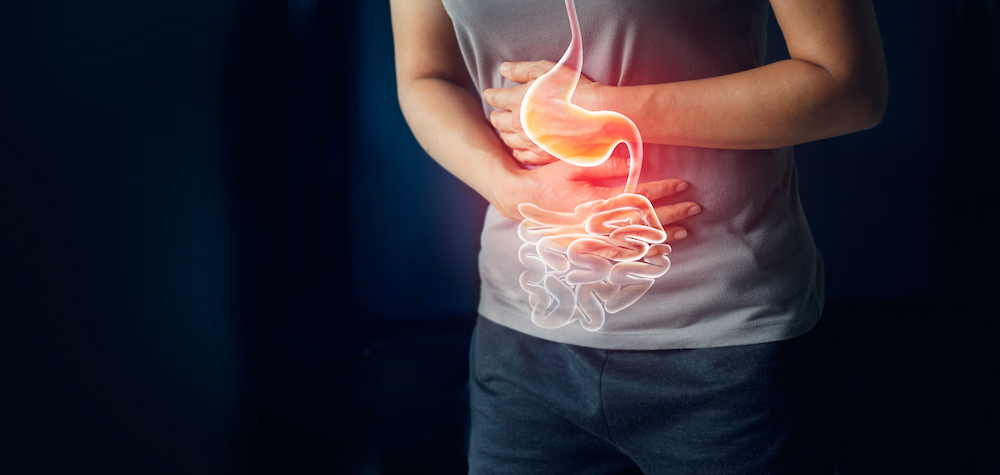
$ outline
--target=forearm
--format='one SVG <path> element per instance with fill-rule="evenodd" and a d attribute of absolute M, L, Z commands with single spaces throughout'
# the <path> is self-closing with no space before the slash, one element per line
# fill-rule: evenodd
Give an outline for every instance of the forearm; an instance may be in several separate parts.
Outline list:
<path fill-rule="evenodd" d="M 781 147 L 845 134 L 873 127 L 880 121 L 885 109 L 888 88 L 885 64 L 874 11 L 870 0 L 825 0 L 821 2 L 804 2 L 797 0 L 769 0 L 784 37 L 791 59 L 724 76 L 678 82 L 637 86 L 611 87 L 581 79 L 570 101 L 584 109 L 616 111 L 631 119 L 638 128 L 644 142 L 712 148 L 757 149 Z M 519 120 L 521 102 L 531 82 L 545 75 L 555 64 L 543 61 L 504 63 L 500 70 L 507 79 L 524 84 L 516 87 L 484 90 L 484 99 L 499 110 L 491 115 L 491 121 L 518 158 L 545 160 L 544 153 L 527 139 Z M 603 136 L 586 128 L 568 127 L 550 119 L 545 134 L 571 139 L 580 135 Z M 570 123 L 576 119 L 570 114 L 563 118 Z"/>
<path fill-rule="evenodd" d="M 884 77 L 864 78 L 837 77 L 831 71 L 807 61 L 791 59 L 730 75 L 682 82 L 628 87 L 599 87 L 594 90 L 600 97 L 601 108 L 622 113 L 635 121 L 645 142 L 715 148 L 742 149 L 758 149 L 782 147 L 841 135 L 873 127 L 880 121 L 885 106 Z"/>
<path fill-rule="evenodd" d="M 874 10 L 869 0 L 830 0 L 822 2 L 802 2 L 795 0 L 770 0 L 772 9 L 785 37 L 791 59 L 738 73 L 712 78 L 658 85 L 620 88 L 600 87 L 603 106 L 623 113 L 634 120 L 646 142 L 720 148 L 773 148 L 827 138 L 870 128 L 879 122 L 884 112 L 887 94 L 886 69 Z"/>
<path fill-rule="evenodd" d="M 517 174 L 520 168 L 509 156 L 506 150 L 482 115 L 480 102 L 463 87 L 442 78 L 427 77 L 402 82 L 398 90 L 402 112 L 415 137 L 427 153 L 444 168 L 495 205 L 499 187 Z"/>
<path fill-rule="evenodd" d="M 487 199 L 501 215 L 518 222 L 523 219 L 518 208 L 522 203 L 530 203 L 546 210 L 570 212 L 578 205 L 606 199 L 621 194 L 621 188 L 610 188 L 591 184 L 588 180 L 619 177 L 629 169 L 623 162 L 610 160 L 600 167 L 584 168 L 561 162 L 530 170 L 521 168 L 509 154 L 481 114 L 480 103 L 466 88 L 444 79 L 428 77 L 419 79 L 400 81 L 399 98 L 404 116 L 418 141 L 429 155 L 451 173 Z M 687 188 L 685 181 L 674 179 L 664 179 L 640 184 L 634 192 L 654 201 Z M 662 224 L 673 223 L 699 211 L 694 202 L 684 202 L 660 206 L 655 209 Z M 670 239 L 681 239 L 682 226 L 672 226 L 668 228 Z"/>
<path fill-rule="evenodd" d="M 521 204 L 530 203 L 545 210 L 572 211 L 576 206 L 619 195 L 621 190 L 592 184 L 589 180 L 618 177 L 620 167 L 610 160 L 602 167 L 589 168 L 584 171 L 567 163 L 554 163 L 535 169 L 521 169 L 483 116 L 480 101 L 470 90 L 470 81 L 451 21 L 440 0 L 392 0 L 391 4 L 398 98 L 404 116 L 417 140 L 434 160 L 489 201 L 501 215 L 519 222 L 523 219 L 518 209 Z M 635 193 L 653 201 L 681 190 L 688 185 L 681 180 L 666 179 L 640 184 Z M 696 204 L 688 202 L 657 207 L 655 211 L 664 225 L 697 212 Z M 675 226 L 670 235 L 673 240 L 682 228 Z"/>

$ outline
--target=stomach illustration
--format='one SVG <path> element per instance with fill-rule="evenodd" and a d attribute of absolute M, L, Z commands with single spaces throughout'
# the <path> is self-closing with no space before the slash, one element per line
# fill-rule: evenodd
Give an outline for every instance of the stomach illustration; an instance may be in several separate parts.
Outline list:
<path fill-rule="evenodd" d="M 582 38 L 573 0 L 565 0 L 572 33 L 570 45 L 558 64 L 531 85 L 522 102 L 520 117 L 525 134 L 543 150 L 563 161 L 582 167 L 593 167 L 604 163 L 618 145 L 624 143 L 629 153 L 629 171 L 623 193 L 610 199 L 581 203 L 571 212 L 550 211 L 530 203 L 521 203 L 517 208 L 524 218 L 517 230 L 523 243 L 518 252 L 519 261 L 527 268 L 519 277 L 520 286 L 527 294 L 533 324 L 546 328 L 557 328 L 577 321 L 588 331 L 598 331 L 603 327 L 608 314 L 615 314 L 637 302 L 670 267 L 669 253 L 672 249 L 665 241 L 667 236 L 648 198 L 634 193 L 642 166 L 642 143 L 638 129 L 628 117 L 613 111 L 589 111 L 569 102 L 580 78 L 583 63 Z M 601 130 L 600 134 L 574 135 L 573 130 Z"/>

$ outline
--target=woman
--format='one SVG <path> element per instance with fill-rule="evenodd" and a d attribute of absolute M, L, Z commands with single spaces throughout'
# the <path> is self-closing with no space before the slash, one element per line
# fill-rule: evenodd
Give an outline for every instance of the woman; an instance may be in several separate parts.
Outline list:
<path fill-rule="evenodd" d="M 392 0 L 399 102 L 414 135 L 435 160 L 489 201 L 479 265 L 483 284 L 470 368 L 472 419 L 470 473 L 829 473 L 832 469 L 823 422 L 823 399 L 818 377 L 822 352 L 818 323 L 822 307 L 822 265 L 799 202 L 791 145 L 871 128 L 882 119 L 888 82 L 875 17 L 869 0 L 770 1 L 792 58 L 762 66 L 768 3 L 762 0 L 581 2 L 576 5 L 583 37 L 584 76 L 571 101 L 587 110 L 614 110 L 633 120 L 646 147 L 641 182 L 636 192 L 650 199 L 673 247 L 671 268 L 633 305 L 611 316 L 597 332 L 575 324 L 545 329 L 532 323 L 528 298 L 517 281 L 524 268 L 518 258 L 518 204 L 531 203 L 548 210 L 571 211 L 577 204 L 618 196 L 629 158 L 620 155 L 595 168 L 580 168 L 554 159 L 528 140 L 519 121 L 520 103 L 530 83 L 550 69 L 569 43 L 569 27 L 562 1 Z"/>

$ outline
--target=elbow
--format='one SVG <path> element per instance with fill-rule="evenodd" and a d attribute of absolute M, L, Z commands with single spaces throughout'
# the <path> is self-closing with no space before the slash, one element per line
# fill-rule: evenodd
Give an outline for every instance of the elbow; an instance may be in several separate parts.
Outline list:
<path fill-rule="evenodd" d="M 856 81 L 850 89 L 849 99 L 852 122 L 856 131 L 867 130 L 873 128 L 879 124 L 883 118 L 887 107 L 888 95 L 888 82 L 884 72 L 874 77 L 869 77 L 862 81 Z"/>
<path fill-rule="evenodd" d="M 402 107 L 403 105 L 409 97 L 410 93 L 411 79 L 403 75 L 397 74 L 396 81 L 396 92 L 397 100 Z"/>
<path fill-rule="evenodd" d="M 842 85 L 838 92 L 830 96 L 830 107 L 835 113 L 829 116 L 833 120 L 828 124 L 833 127 L 828 136 L 837 136 L 872 129 L 880 123 L 885 113 L 887 102 L 887 92 L 884 84 L 874 84 L 867 82 L 863 84 Z"/>
<path fill-rule="evenodd" d="M 402 110 L 405 116 L 406 110 L 406 105 L 408 97 L 408 91 L 406 87 L 401 83 L 397 83 L 396 94 L 398 104 Z"/>
<path fill-rule="evenodd" d="M 412 79 L 401 77 L 397 77 L 397 82 L 396 93 L 398 104 L 405 119 L 409 122 L 411 112 L 416 109 L 419 109 L 419 105 L 413 103 L 419 101 L 419 93 L 414 89 L 415 81 Z"/>
<path fill-rule="evenodd" d="M 397 96 L 397 103 L 404 118 L 409 123 L 408 111 L 409 113 L 408 102 L 408 92 L 402 85 L 398 85 L 396 90 Z"/>
<path fill-rule="evenodd" d="M 833 113 L 829 125 L 833 127 L 834 136 L 872 129 L 880 123 L 886 111 L 888 96 L 888 81 L 884 61 L 858 61 L 853 66 L 849 65 L 820 66 L 819 63 L 813 63 L 821 68 L 826 74 L 822 75 L 825 80 L 817 82 L 824 85 L 824 101 Z"/>
<path fill-rule="evenodd" d="M 887 107 L 888 92 L 887 84 L 884 82 L 871 89 L 863 96 L 860 117 L 861 130 L 867 130 L 873 128 L 879 124 L 883 118 Z"/>

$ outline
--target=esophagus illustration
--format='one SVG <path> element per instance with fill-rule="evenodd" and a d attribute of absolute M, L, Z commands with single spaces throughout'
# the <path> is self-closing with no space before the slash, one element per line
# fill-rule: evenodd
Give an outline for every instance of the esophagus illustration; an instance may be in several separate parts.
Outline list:
<path fill-rule="evenodd" d="M 642 164 L 642 143 L 638 128 L 628 117 L 613 111 L 588 111 L 569 102 L 581 76 L 583 60 L 582 38 L 573 0 L 565 0 L 572 33 L 570 45 L 558 64 L 528 87 L 521 107 L 520 118 L 525 134 L 544 151 L 562 160 L 578 166 L 593 167 L 604 163 L 619 144 L 624 143 L 629 153 L 629 171 L 623 193 L 615 197 L 578 204 L 572 212 L 549 211 L 531 203 L 521 203 L 517 208 L 524 218 L 517 230 L 523 243 L 517 255 L 527 269 L 519 276 L 520 287 L 529 294 L 532 322 L 540 327 L 556 328 L 578 321 L 588 331 L 599 331 L 604 325 L 607 314 L 615 314 L 637 302 L 670 267 L 669 253 L 672 249 L 665 241 L 667 236 L 648 198 L 635 193 Z M 600 130 L 600 133 L 566 139 L 569 130 Z"/>

